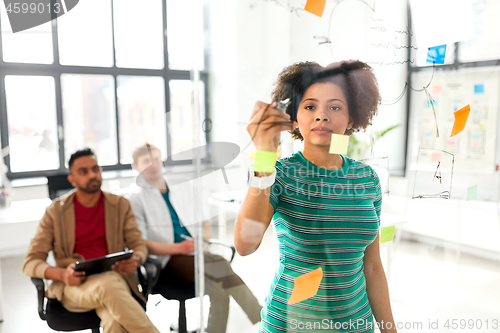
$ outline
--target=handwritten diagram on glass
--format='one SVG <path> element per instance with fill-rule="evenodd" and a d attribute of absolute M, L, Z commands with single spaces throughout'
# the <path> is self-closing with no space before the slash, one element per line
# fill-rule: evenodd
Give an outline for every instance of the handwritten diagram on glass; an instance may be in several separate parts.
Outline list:
<path fill-rule="evenodd" d="M 437 198 L 450 199 L 453 176 L 454 161 L 455 159 L 453 154 L 443 150 L 428 148 L 420 148 L 418 153 L 413 190 L 412 199 Z"/>
<path fill-rule="evenodd" d="M 377 174 L 379 178 L 382 189 L 383 194 L 390 194 L 389 187 L 389 159 L 386 155 L 386 157 L 374 157 L 366 158 L 359 161 L 371 166 Z"/>

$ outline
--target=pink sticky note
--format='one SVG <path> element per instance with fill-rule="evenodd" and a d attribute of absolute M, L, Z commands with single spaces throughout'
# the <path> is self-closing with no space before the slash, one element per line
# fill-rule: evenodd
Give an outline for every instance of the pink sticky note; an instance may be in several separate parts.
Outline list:
<path fill-rule="evenodd" d="M 433 162 L 437 162 L 441 160 L 441 152 L 433 152 L 431 155 L 431 161 Z"/>
<path fill-rule="evenodd" d="M 433 86 L 432 84 L 432 94 L 435 95 L 439 95 L 441 94 L 443 90 L 442 85 L 438 84 L 434 84 Z"/>

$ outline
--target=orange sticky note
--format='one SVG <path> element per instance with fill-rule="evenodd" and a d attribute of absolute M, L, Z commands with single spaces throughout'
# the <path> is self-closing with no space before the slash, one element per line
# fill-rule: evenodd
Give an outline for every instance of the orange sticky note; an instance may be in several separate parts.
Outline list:
<path fill-rule="evenodd" d="M 319 17 L 322 17 L 326 3 L 326 0 L 307 0 L 304 10 L 309 12 Z"/>
<path fill-rule="evenodd" d="M 292 304 L 300 302 L 316 295 L 318 291 L 323 275 L 322 269 L 321 267 L 310 272 L 295 278 L 294 281 L 294 288 L 290 297 L 287 304 Z"/>
<path fill-rule="evenodd" d="M 466 106 L 455 112 L 454 111 L 455 120 L 450 137 L 452 137 L 458 134 L 464 129 L 470 113 L 470 104 L 466 105 Z"/>

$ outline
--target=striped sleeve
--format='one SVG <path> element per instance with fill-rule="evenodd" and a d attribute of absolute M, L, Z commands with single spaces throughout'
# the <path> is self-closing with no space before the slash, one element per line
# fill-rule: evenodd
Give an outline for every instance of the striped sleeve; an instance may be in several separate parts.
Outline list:
<path fill-rule="evenodd" d="M 276 170 L 276 178 L 274 183 L 271 187 L 269 201 L 273 206 L 275 211 L 276 211 L 281 195 L 283 187 L 283 170 L 280 161 L 277 161 L 275 168 Z"/>
<path fill-rule="evenodd" d="M 374 204 L 375 210 L 378 217 L 380 224 L 380 219 L 382 204 L 382 190 L 379 177 L 378 176 L 376 172 L 370 167 L 371 170 L 373 175 L 373 180 L 376 193 L 375 195 Z"/>

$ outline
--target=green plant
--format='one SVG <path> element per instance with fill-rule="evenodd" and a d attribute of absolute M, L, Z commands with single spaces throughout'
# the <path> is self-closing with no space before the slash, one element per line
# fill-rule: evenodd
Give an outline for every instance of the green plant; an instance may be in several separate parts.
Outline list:
<path fill-rule="evenodd" d="M 367 150 L 379 139 L 391 131 L 400 126 L 399 125 L 394 125 L 389 127 L 382 131 L 375 132 L 371 139 L 371 142 L 367 142 L 366 140 L 361 140 L 354 134 L 351 135 L 349 139 L 349 144 L 348 148 L 347 155 L 348 156 L 356 160 L 359 160 L 364 158 Z"/>

